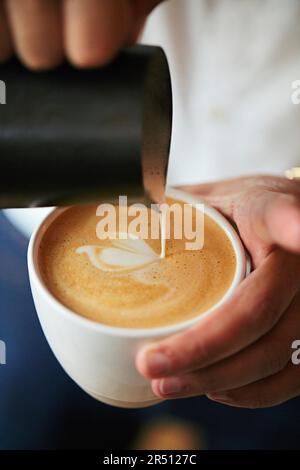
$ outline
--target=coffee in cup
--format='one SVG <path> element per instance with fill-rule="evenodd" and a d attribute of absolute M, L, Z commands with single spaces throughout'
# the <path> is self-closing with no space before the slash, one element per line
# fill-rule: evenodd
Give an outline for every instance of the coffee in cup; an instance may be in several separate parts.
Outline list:
<path fill-rule="evenodd" d="M 165 257 L 161 259 L 161 239 L 141 239 L 128 234 L 126 239 L 118 224 L 112 238 L 99 240 L 96 229 L 98 225 L 97 206 L 74 206 L 63 211 L 46 230 L 40 245 L 38 256 L 39 269 L 44 282 L 51 294 L 62 304 L 77 314 L 95 322 L 113 327 L 139 329 L 164 327 L 184 322 L 210 309 L 222 299 L 231 285 L 236 271 L 236 260 L 235 251 L 229 238 L 223 229 L 208 215 L 204 214 L 204 243 L 201 249 L 186 249 L 187 238 L 174 239 L 174 224 L 179 223 L 174 217 L 169 219 L 169 237 L 166 241 Z M 168 198 L 166 203 L 170 205 L 176 203 L 183 207 L 184 202 Z M 193 207 L 192 218 L 196 219 L 198 209 Z"/>

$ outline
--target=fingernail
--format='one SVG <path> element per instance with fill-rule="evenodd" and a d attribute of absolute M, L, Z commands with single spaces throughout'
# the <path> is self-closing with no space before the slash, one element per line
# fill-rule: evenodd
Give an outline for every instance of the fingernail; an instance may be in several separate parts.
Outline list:
<path fill-rule="evenodd" d="M 151 374 L 158 375 L 162 375 L 166 373 L 167 373 L 170 368 L 170 361 L 169 359 L 164 353 L 160 352 L 149 351 L 147 354 L 146 360 L 148 368 Z"/>
<path fill-rule="evenodd" d="M 208 398 L 214 401 L 222 401 L 227 402 L 232 401 L 227 393 L 210 393 L 206 395 Z"/>
<path fill-rule="evenodd" d="M 159 385 L 159 389 L 162 395 L 170 395 L 179 394 L 184 391 L 184 386 L 181 380 L 175 377 L 174 377 L 166 379 L 162 380 L 161 380 Z"/>

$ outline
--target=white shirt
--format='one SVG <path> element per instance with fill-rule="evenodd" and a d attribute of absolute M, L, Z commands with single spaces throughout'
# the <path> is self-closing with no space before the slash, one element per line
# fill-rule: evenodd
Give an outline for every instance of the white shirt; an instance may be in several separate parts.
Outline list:
<path fill-rule="evenodd" d="M 141 42 L 160 45 L 165 49 L 170 64 L 174 95 L 174 123 L 169 171 L 169 183 L 200 182 L 241 175 L 266 172 L 282 175 L 288 167 L 300 165 L 300 105 L 292 104 L 292 82 L 300 78 L 300 0 L 170 0 L 158 7 L 150 17 Z"/>

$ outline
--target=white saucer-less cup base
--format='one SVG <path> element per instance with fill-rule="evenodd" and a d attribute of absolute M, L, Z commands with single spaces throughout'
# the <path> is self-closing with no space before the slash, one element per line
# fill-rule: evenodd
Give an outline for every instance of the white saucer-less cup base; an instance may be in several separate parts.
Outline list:
<path fill-rule="evenodd" d="M 54 298 L 43 283 L 38 268 L 37 257 L 40 243 L 47 228 L 60 213 L 64 212 L 65 208 L 56 209 L 47 216 L 31 237 L 28 250 L 28 266 L 31 287 L 35 305 L 42 328 L 49 344 L 56 357 L 66 372 L 79 386 L 96 399 L 111 405 L 128 408 L 135 408 L 149 406 L 161 401 L 153 394 L 150 383 L 139 374 L 135 366 L 136 353 L 141 346 L 183 330 L 195 324 L 208 315 L 212 315 L 215 309 L 228 299 L 245 276 L 246 272 L 246 256 L 241 242 L 237 234 L 227 220 L 213 208 L 205 205 L 205 212 L 222 227 L 231 241 L 236 255 L 237 264 L 233 282 L 226 294 L 213 308 L 192 319 L 182 323 L 166 327 L 146 329 L 130 329 L 110 327 L 89 320 L 71 311 Z M 203 202 L 198 198 L 170 188 L 166 193 L 170 197 L 193 204 Z"/>
<path fill-rule="evenodd" d="M 129 409 L 136 408 L 142 408 L 149 407 L 162 402 L 164 401 L 157 398 L 152 400 L 139 402 L 129 402 L 118 400 L 111 399 L 100 395 L 95 393 L 91 391 L 85 390 L 85 392 L 97 400 L 108 405 L 116 407 Z"/>

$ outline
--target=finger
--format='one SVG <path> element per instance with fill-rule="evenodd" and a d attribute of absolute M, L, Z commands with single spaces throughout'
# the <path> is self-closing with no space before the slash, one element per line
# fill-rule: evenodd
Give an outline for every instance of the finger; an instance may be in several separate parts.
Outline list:
<path fill-rule="evenodd" d="M 266 189 L 257 188 L 245 193 L 238 198 L 233 210 L 233 217 L 236 223 L 242 230 L 242 238 L 248 240 L 250 251 L 255 251 L 255 245 L 257 245 L 257 238 L 269 247 L 275 244 L 291 252 L 300 253 L 300 195 Z M 289 182 L 285 183 L 290 187 Z M 286 185 L 285 191 L 288 190 Z"/>
<path fill-rule="evenodd" d="M 267 257 L 258 269 L 251 273 L 240 285 L 233 296 L 213 313 L 201 319 L 194 327 L 141 349 L 137 356 L 136 365 L 141 374 L 149 378 L 158 378 L 195 370 L 210 365 L 239 351 L 258 339 L 273 327 L 290 304 L 298 289 L 300 270 L 299 258 L 277 249 Z"/>
<path fill-rule="evenodd" d="M 1 2 L 0 5 L 0 62 L 4 62 L 5 61 L 12 55 L 13 49 L 12 45 L 11 36 L 7 20 L 6 13 L 3 2 Z"/>
<path fill-rule="evenodd" d="M 286 193 L 293 194 L 299 198 L 300 196 L 300 185 L 295 181 L 289 181 L 285 178 L 280 177 L 276 177 L 272 175 L 260 175 L 258 176 L 249 176 L 234 178 L 229 178 L 221 181 L 219 180 L 203 184 L 189 185 L 181 185 L 178 189 L 210 199 L 214 202 L 216 200 L 221 196 L 229 196 L 233 197 L 240 194 L 242 192 L 254 192 L 258 190 L 261 192 L 264 191 L 271 191 L 275 193 Z"/>
<path fill-rule="evenodd" d="M 244 387 L 221 393 L 209 394 L 207 398 L 232 406 L 248 408 L 262 408 L 274 406 L 282 403 L 290 399 L 294 398 L 300 394 L 300 379 L 299 366 L 295 366 L 291 362 L 284 370 L 279 373 L 265 379 Z"/>
<path fill-rule="evenodd" d="M 121 47 L 127 43 L 133 19 L 130 3 L 126 0 L 64 0 L 65 51 L 68 57 L 76 66 L 83 67 L 91 67 L 104 64 L 113 58 Z"/>
<path fill-rule="evenodd" d="M 274 243 L 284 248 L 293 252 L 300 253 L 300 201 L 296 196 L 289 194 L 274 193 L 270 192 L 265 192 L 257 202 L 256 206 L 252 212 L 252 225 L 256 227 L 257 232 L 265 242 Z"/>
<path fill-rule="evenodd" d="M 11 27 L 14 45 L 17 53 L 21 60 L 31 69 L 42 69 L 54 67 L 63 59 L 63 49 L 61 15 L 60 4 L 58 0 L 6 0 L 7 10 Z"/>
<path fill-rule="evenodd" d="M 276 190 L 265 186 L 267 179 L 253 187 L 253 181 L 244 180 L 230 180 L 217 184 L 212 183 L 182 188 L 194 194 L 202 196 L 208 202 L 234 221 L 239 228 L 241 236 L 250 252 L 255 254 L 253 259 L 255 267 L 261 257 L 257 248 L 259 242 L 263 242 L 264 250 L 268 251 L 275 244 L 289 251 L 300 254 L 300 198 L 299 187 L 297 192 L 293 183 L 281 179 L 275 179 L 276 185 Z M 243 189 L 241 192 L 241 181 L 243 181 Z"/>
<path fill-rule="evenodd" d="M 157 379 L 152 382 L 153 392 L 161 398 L 179 398 L 196 396 L 218 391 L 229 390 L 247 385 L 275 374 L 279 372 L 285 368 L 291 359 L 291 346 L 295 339 L 300 337 L 300 325 L 299 321 L 300 301 L 299 293 L 295 298 L 286 312 L 281 319 L 272 330 L 255 343 L 242 351 L 232 356 L 209 367 L 204 368 L 189 374 L 161 379 Z"/>
<path fill-rule="evenodd" d="M 179 189 L 205 199 L 209 204 L 217 208 L 228 217 L 232 219 L 234 206 L 240 198 L 242 193 L 248 190 L 262 186 L 259 179 L 252 177 L 240 177 L 238 178 L 229 178 L 224 180 L 220 180 L 207 183 L 192 185 L 184 185 L 177 188 Z M 265 188 L 264 184 L 263 188 Z"/>
<path fill-rule="evenodd" d="M 265 175 L 258 178 L 248 177 L 231 179 L 198 185 L 182 186 L 180 189 L 202 197 L 213 206 L 218 208 L 222 213 L 233 220 L 242 229 L 247 232 L 242 234 L 244 240 L 253 240 L 257 246 L 256 234 L 264 242 L 270 245 L 276 244 L 292 252 L 300 253 L 300 186 L 294 181 L 289 181 L 283 178 Z"/>

